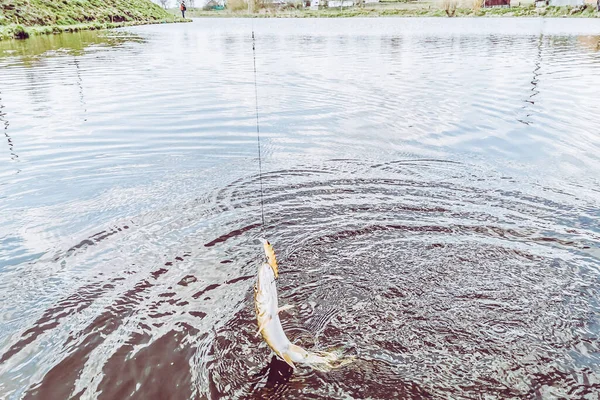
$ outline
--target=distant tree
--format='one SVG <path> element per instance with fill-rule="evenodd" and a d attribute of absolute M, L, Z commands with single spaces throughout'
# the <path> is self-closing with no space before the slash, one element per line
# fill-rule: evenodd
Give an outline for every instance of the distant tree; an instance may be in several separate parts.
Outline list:
<path fill-rule="evenodd" d="M 167 9 L 167 6 L 168 0 L 160 0 L 160 3 L 164 9 Z"/>
<path fill-rule="evenodd" d="M 187 0 L 187 4 L 188 3 L 190 8 L 193 9 L 195 6 L 195 0 Z"/>

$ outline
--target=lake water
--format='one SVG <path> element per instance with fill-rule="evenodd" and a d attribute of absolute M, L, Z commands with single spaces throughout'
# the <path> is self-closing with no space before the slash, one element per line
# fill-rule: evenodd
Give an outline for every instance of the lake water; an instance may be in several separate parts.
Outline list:
<path fill-rule="evenodd" d="M 372 19 L 316 20 L 197 20 L 190 24 L 144 26 L 123 30 L 35 38 L 24 42 L 0 42 L 0 397 L 9 399 L 236 398 L 598 398 L 600 384 L 600 19 Z M 337 348 L 355 361 L 328 374 L 300 367 L 293 373 L 256 335 L 252 285 L 262 256 L 261 236 L 273 242 L 280 261 L 279 302 L 297 305 L 281 318 L 291 340 L 311 350 Z M 256 59 L 262 171 L 259 175 L 251 29 L 256 32 Z M 261 226 L 261 179 L 266 224 Z"/>

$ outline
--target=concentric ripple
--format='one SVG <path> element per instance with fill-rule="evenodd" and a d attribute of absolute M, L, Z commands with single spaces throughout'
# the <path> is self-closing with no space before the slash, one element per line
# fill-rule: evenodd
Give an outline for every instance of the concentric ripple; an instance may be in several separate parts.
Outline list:
<path fill-rule="evenodd" d="M 303 345 L 313 348 L 342 348 L 358 357 L 353 364 L 330 374 L 305 371 L 292 375 L 284 364 L 274 359 L 264 371 L 260 360 L 269 357 L 268 348 L 256 354 L 252 307 L 245 307 L 208 341 L 216 357 L 199 364 L 205 378 L 206 395 L 231 397 L 262 396 L 325 396 L 332 398 L 460 397 L 483 393 L 504 398 L 549 395 L 578 397 L 596 393 L 598 349 L 598 260 L 589 256 L 588 249 L 600 245 L 598 234 L 577 224 L 576 218 L 587 207 L 584 202 L 577 207 L 523 193 L 503 191 L 500 177 L 465 178 L 465 165 L 427 160 L 409 160 L 355 169 L 344 178 L 339 170 L 333 180 L 329 170 L 278 171 L 266 174 L 266 208 L 283 219 L 271 219 L 266 232 L 283 251 L 280 257 L 280 302 L 300 305 L 283 322 L 290 335 Z M 249 192 L 243 194 L 240 182 L 231 191 L 244 209 L 256 194 L 254 178 L 247 180 Z M 496 193 L 486 189 L 490 179 L 497 187 Z M 242 373 L 229 375 L 228 371 L 242 369 Z M 421 174 L 411 171 L 418 164 Z M 252 303 L 249 290 L 245 302 Z M 237 347 L 244 336 L 242 350 Z"/>

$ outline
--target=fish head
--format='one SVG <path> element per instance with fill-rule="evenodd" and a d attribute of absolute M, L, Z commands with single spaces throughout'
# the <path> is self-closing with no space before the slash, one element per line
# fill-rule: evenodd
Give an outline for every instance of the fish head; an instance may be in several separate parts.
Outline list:
<path fill-rule="evenodd" d="M 263 239 L 263 245 L 265 253 L 266 256 L 268 260 L 268 264 L 271 268 L 273 271 L 275 278 L 279 277 L 278 276 L 278 266 L 274 250 L 271 244 L 265 239 Z"/>

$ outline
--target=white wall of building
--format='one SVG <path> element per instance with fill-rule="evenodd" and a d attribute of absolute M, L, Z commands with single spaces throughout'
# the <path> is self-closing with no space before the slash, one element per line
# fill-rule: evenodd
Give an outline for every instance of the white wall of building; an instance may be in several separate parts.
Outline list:
<path fill-rule="evenodd" d="M 351 7 L 354 5 L 354 1 L 352 0 L 331 0 L 328 2 L 328 6 L 329 8 L 342 7 Z"/>

